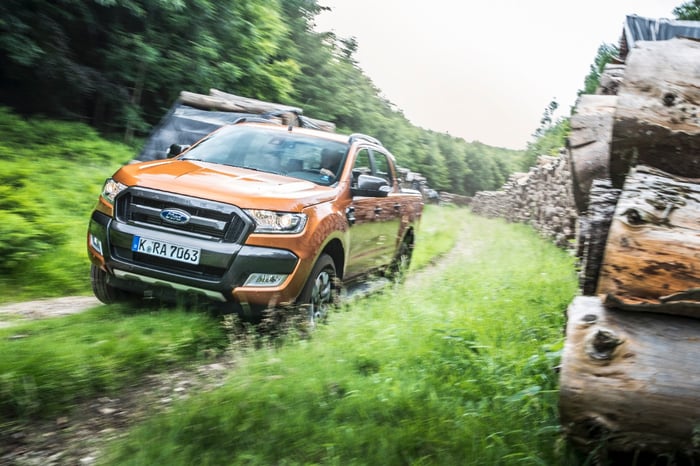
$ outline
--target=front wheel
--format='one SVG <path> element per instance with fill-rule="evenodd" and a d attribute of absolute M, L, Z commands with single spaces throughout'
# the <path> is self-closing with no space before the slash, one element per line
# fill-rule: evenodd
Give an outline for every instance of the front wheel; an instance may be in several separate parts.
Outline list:
<path fill-rule="evenodd" d="M 311 326 L 314 327 L 325 320 L 331 307 L 336 304 L 339 294 L 335 264 L 331 257 L 326 254 L 322 254 L 317 261 L 301 293 L 298 301 L 301 306 L 308 308 L 308 319 Z"/>
<path fill-rule="evenodd" d="M 97 298 L 100 301 L 105 304 L 113 304 L 127 301 L 129 297 L 128 293 L 112 286 L 107 283 L 107 273 L 100 268 L 93 264 L 91 264 L 90 274 L 93 293 Z"/>

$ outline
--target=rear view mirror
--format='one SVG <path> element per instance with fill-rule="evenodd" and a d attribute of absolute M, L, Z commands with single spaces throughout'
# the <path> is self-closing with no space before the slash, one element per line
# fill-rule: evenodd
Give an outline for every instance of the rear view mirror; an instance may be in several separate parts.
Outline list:
<path fill-rule="evenodd" d="M 166 152 L 166 157 L 169 158 L 179 155 L 190 147 L 190 145 L 171 144 L 168 149 L 167 154 Z"/>

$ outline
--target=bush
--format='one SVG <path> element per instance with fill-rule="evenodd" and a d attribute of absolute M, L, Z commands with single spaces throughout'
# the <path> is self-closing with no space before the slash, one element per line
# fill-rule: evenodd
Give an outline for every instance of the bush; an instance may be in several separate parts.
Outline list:
<path fill-rule="evenodd" d="M 0 257 L 4 258 L 0 263 L 0 300 L 6 301 L 74 292 L 85 292 L 90 288 L 87 280 L 75 282 L 75 277 L 86 276 L 88 265 L 83 239 L 76 243 L 76 238 L 84 238 L 89 215 L 104 180 L 120 165 L 133 158 L 133 151 L 126 145 L 103 140 L 92 128 L 84 124 L 37 119 L 23 119 L 0 106 L 0 160 L 4 161 L 0 175 Z"/>

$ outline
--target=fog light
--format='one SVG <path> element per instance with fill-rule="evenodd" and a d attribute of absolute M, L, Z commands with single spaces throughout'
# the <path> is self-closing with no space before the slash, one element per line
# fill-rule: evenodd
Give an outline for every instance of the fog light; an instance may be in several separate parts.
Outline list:
<path fill-rule="evenodd" d="M 244 284 L 244 286 L 271 287 L 277 286 L 284 282 L 284 281 L 288 275 L 286 274 L 276 274 L 256 273 L 252 273 L 248 278 Z"/>
<path fill-rule="evenodd" d="M 103 253 L 101 240 L 92 234 L 89 234 L 89 243 L 93 249 L 95 249 L 100 255 L 104 255 Z"/>

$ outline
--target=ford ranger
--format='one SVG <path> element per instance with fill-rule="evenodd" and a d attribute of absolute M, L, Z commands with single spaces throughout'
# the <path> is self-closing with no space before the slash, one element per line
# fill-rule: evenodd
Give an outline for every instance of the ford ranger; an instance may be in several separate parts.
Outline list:
<path fill-rule="evenodd" d="M 345 135 L 283 125 L 249 117 L 220 128 L 177 155 L 166 159 L 125 165 L 106 181 L 89 223 L 87 243 L 94 295 L 105 304 L 129 298 L 155 297 L 170 301 L 190 296 L 203 297 L 245 317 L 259 315 L 263 310 L 285 305 L 307 305 L 312 323 L 323 317 L 338 295 L 340 285 L 376 273 L 401 273 L 410 262 L 417 227 L 423 210 L 422 196 L 417 191 L 401 189 L 393 155 L 375 138 L 359 134 Z"/>

